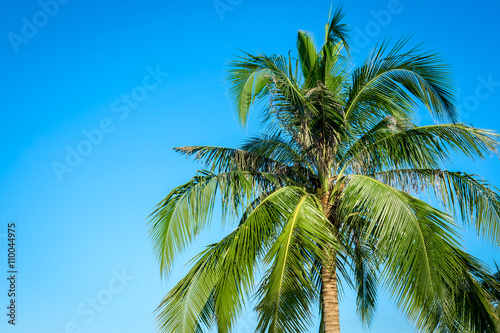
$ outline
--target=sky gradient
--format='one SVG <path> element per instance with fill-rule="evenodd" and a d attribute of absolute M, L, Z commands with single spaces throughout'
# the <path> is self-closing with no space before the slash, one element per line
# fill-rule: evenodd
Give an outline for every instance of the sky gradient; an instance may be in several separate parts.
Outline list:
<path fill-rule="evenodd" d="M 200 166 L 174 153 L 171 147 L 191 145 L 237 146 L 245 136 L 256 133 L 255 121 L 246 131 L 238 125 L 228 98 L 224 77 L 228 61 L 239 55 L 241 51 L 285 54 L 294 48 L 298 29 L 312 31 L 318 42 L 322 41 L 331 1 L 264 1 L 234 0 L 208 1 L 133 1 L 26 0 L 9 3 L 0 14 L 2 93 L 4 104 L 0 117 L 0 208 L 0 276 L 5 276 L 7 251 L 5 235 L 8 223 L 15 221 L 17 225 L 18 281 L 18 315 L 15 329 L 6 323 L 5 310 L 0 311 L 0 332 L 77 333 L 154 332 L 154 310 L 163 296 L 186 271 L 185 263 L 206 245 L 215 242 L 230 229 L 221 230 L 216 214 L 210 231 L 200 236 L 192 248 L 180 257 L 170 278 L 162 282 L 147 234 L 147 217 L 155 205 L 174 187 L 189 180 Z M 345 1 L 346 21 L 352 28 L 355 62 L 361 62 L 376 42 L 385 38 L 412 36 L 411 43 L 439 52 L 454 71 L 463 121 L 478 127 L 500 131 L 500 67 L 498 63 L 500 27 L 498 20 L 500 3 L 480 0 L 473 2 L 390 0 Z M 378 312 L 369 332 L 414 332 L 382 291 Z M 478 174 L 500 187 L 500 161 L 494 157 L 473 163 L 457 157 L 454 169 Z M 341 327 L 346 332 L 363 332 L 355 312 L 354 296 L 347 288 L 341 302 Z M 499 250 L 479 241 L 470 231 L 463 236 L 466 249 L 490 265 L 500 256 Z M 256 319 L 249 313 L 243 318 L 239 332 L 251 332 Z M 2 277 L 0 284 L 0 308 L 7 306 L 7 281 Z M 422 122 L 429 122 L 429 117 L 422 113 Z"/>

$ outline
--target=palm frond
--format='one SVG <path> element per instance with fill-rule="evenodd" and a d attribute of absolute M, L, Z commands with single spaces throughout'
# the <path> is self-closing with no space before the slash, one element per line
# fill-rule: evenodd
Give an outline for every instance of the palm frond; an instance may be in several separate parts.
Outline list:
<path fill-rule="evenodd" d="M 273 241 L 279 234 L 285 221 L 304 194 L 300 188 L 286 187 L 277 190 L 261 198 L 258 204 L 252 206 L 250 211 L 241 221 L 238 227 L 231 233 L 219 242 L 210 246 L 192 260 L 195 264 L 188 274 L 168 293 L 158 308 L 158 325 L 162 332 L 192 332 L 195 326 L 211 328 L 216 325 L 220 330 L 229 331 L 236 321 L 246 299 L 252 290 L 254 282 L 254 270 L 258 259 L 263 257 L 271 245 Z"/>
<path fill-rule="evenodd" d="M 342 23 L 342 21 L 345 16 L 343 9 L 343 7 L 339 5 L 336 9 L 332 16 L 330 23 L 327 24 L 325 28 L 326 32 L 325 37 L 325 44 L 327 43 L 338 44 L 340 41 L 345 48 L 348 53 L 350 49 L 349 42 L 350 41 L 348 24 Z"/>
<path fill-rule="evenodd" d="M 263 140 L 258 138 L 247 140 L 247 144 L 243 145 L 243 149 L 238 149 L 222 147 L 206 146 L 192 146 L 175 148 L 176 151 L 189 156 L 193 156 L 195 160 L 199 161 L 211 169 L 212 172 L 223 173 L 235 171 L 256 172 L 263 174 L 274 183 L 291 185 L 296 184 L 300 184 L 307 186 L 314 182 L 313 173 L 307 170 L 302 164 L 299 159 L 299 163 L 294 163 L 300 156 L 296 154 L 291 156 L 291 149 L 287 149 L 284 142 L 275 141 L 269 138 Z"/>
<path fill-rule="evenodd" d="M 479 235 L 488 239 L 494 243 L 500 246 L 500 195 L 497 189 L 477 176 L 460 172 L 453 172 L 445 170 L 425 169 L 402 169 L 400 170 L 392 170 L 376 173 L 374 177 L 391 186 L 396 187 L 406 192 L 418 192 L 431 189 L 436 197 L 449 209 L 450 213 L 455 215 L 460 218 L 463 222 L 476 228 Z"/>
<path fill-rule="evenodd" d="M 492 131 L 473 128 L 463 124 L 439 124 L 426 126 L 412 126 L 404 130 L 380 129 L 373 133 L 371 137 L 372 143 L 365 145 L 353 145 L 345 154 L 339 165 L 344 168 L 350 167 L 354 173 L 369 174 L 389 169 L 414 168 L 439 168 L 438 162 L 450 162 L 450 149 L 471 158 L 483 158 L 490 154 L 498 154 L 498 134 Z"/>
<path fill-rule="evenodd" d="M 227 77 L 231 85 L 229 92 L 235 106 L 241 126 L 246 126 L 247 121 L 250 108 L 255 101 L 268 95 L 270 91 L 267 87 L 270 79 L 270 70 L 255 58 L 249 55 L 247 58 L 242 58 L 238 61 L 234 61 L 230 63 L 230 69 Z"/>
<path fill-rule="evenodd" d="M 423 103 L 438 120 L 448 119 L 454 122 L 458 120 L 458 116 L 455 106 L 456 97 L 454 92 L 450 70 L 441 60 L 437 54 L 423 52 L 416 47 L 406 52 L 403 51 L 407 41 L 402 39 L 390 50 L 388 43 L 384 42 L 376 48 L 371 57 L 360 67 L 353 72 L 352 84 L 346 108 L 346 121 L 356 126 L 363 126 L 364 121 L 371 112 L 385 113 L 385 115 L 408 114 L 409 108 L 417 106 L 417 102 Z M 395 97 L 408 103 L 402 104 L 395 104 L 390 101 Z"/>
<path fill-rule="evenodd" d="M 336 247 L 336 242 L 328 226 L 328 222 L 322 213 L 319 203 L 313 196 L 306 194 L 295 207 L 283 229 L 263 261 L 271 266 L 265 276 L 257 293 L 260 301 L 256 309 L 259 314 L 258 332 L 304 332 L 310 323 L 310 303 L 319 299 L 319 294 L 310 275 L 310 270 L 315 260 L 324 257 L 324 252 L 319 248 L 318 244 L 331 244 Z"/>
<path fill-rule="evenodd" d="M 456 314 L 454 310 L 456 306 L 451 295 L 459 291 L 455 281 L 462 280 L 464 267 L 455 254 L 458 244 L 458 237 L 453 227 L 454 223 L 450 217 L 420 200 L 369 177 L 355 175 L 349 177 L 342 203 L 342 211 L 349 212 L 356 211 L 370 222 L 366 234 L 373 234 L 377 240 L 377 251 L 384 260 L 383 278 L 386 286 L 407 318 L 424 331 L 432 332 L 437 328 L 433 325 L 450 319 Z M 434 312 L 435 302 L 439 302 L 443 310 L 439 313 Z"/>
<path fill-rule="evenodd" d="M 305 83 L 304 84 L 305 87 L 309 87 L 316 84 L 314 77 L 310 75 L 315 72 L 318 65 L 319 60 L 318 55 L 314 41 L 312 37 L 309 33 L 303 31 L 299 31 L 297 37 L 297 44 L 298 58 L 300 66 Z"/>
<path fill-rule="evenodd" d="M 297 105 L 303 101 L 303 97 L 299 87 L 299 83 L 293 75 L 291 68 L 292 66 L 286 58 L 282 56 L 268 56 L 261 54 L 254 56 L 246 53 L 244 58 L 238 61 L 231 62 L 227 78 L 231 85 L 229 92 L 233 100 L 240 123 L 245 126 L 248 117 L 250 106 L 260 100 L 262 100 L 267 96 L 272 95 L 272 102 Z M 254 83 L 247 83 L 249 81 Z"/>
<path fill-rule="evenodd" d="M 199 255 L 200 259 L 198 262 L 180 282 L 166 295 L 157 309 L 157 326 L 160 332 L 165 333 L 169 332 L 190 333 L 195 331 L 196 329 L 201 330 L 202 325 L 210 327 L 215 326 L 213 290 L 222 272 L 219 265 L 212 259 L 222 254 L 219 247 L 214 250 L 206 250 Z"/>
<path fill-rule="evenodd" d="M 301 153 L 301 147 L 296 144 L 292 139 L 285 139 L 280 131 L 273 134 L 264 134 L 249 138 L 241 145 L 241 149 L 248 152 L 271 159 L 289 166 L 298 166 L 307 168 L 310 172 L 314 172 L 303 153 Z"/>
<path fill-rule="evenodd" d="M 223 216 L 237 216 L 242 207 L 254 200 L 261 193 L 268 192 L 273 189 L 280 186 L 280 180 L 275 176 L 257 172 L 242 172 L 236 171 L 225 173 L 215 174 L 208 171 L 201 171 L 197 176 L 185 184 L 176 188 L 163 200 L 157 206 L 155 210 L 150 216 L 150 236 L 153 242 L 154 250 L 160 265 L 160 272 L 167 275 L 176 256 L 185 249 L 188 244 L 206 227 L 211 219 L 217 193 L 220 192 L 222 200 L 222 208 Z"/>
<path fill-rule="evenodd" d="M 377 303 L 377 292 L 379 280 L 378 271 L 380 263 L 377 257 L 378 255 L 374 247 L 370 246 L 370 242 L 362 241 L 361 236 L 362 230 L 357 229 L 353 231 L 352 253 L 349 258 L 352 258 L 355 281 L 355 287 L 357 295 L 356 299 L 357 313 L 363 323 L 369 328 L 374 316 Z"/>

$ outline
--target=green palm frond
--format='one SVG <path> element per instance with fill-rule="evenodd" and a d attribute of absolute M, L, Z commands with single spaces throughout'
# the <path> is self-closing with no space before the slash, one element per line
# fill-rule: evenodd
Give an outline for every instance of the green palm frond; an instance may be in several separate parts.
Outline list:
<path fill-rule="evenodd" d="M 360 67 L 353 72 L 352 84 L 346 108 L 346 121 L 357 127 L 362 127 L 369 114 L 382 112 L 387 115 L 406 114 L 408 106 L 416 106 L 416 102 L 422 103 L 439 119 L 450 119 L 454 122 L 458 120 L 457 112 L 454 106 L 455 98 L 451 76 L 449 69 L 436 54 L 424 52 L 417 48 L 404 52 L 403 49 L 408 41 L 403 39 L 390 49 L 385 42 L 376 48 L 371 57 Z M 393 97 L 398 95 L 400 100 L 408 101 L 406 104 L 397 104 L 390 102 Z M 386 106 L 385 110 L 381 110 L 380 106 Z"/>
<path fill-rule="evenodd" d="M 451 214 L 454 214 L 467 224 L 472 225 L 477 229 L 479 235 L 489 239 L 496 244 L 500 244 L 500 196 L 498 190 L 477 176 L 468 174 L 461 172 L 453 172 L 445 170 L 427 169 L 403 169 L 399 170 L 393 170 L 376 173 L 374 177 L 389 185 L 399 188 L 406 192 L 413 192 L 417 193 L 425 190 L 432 189 L 433 193 L 449 210 Z"/>
<path fill-rule="evenodd" d="M 319 63 L 317 79 L 324 83 L 325 87 L 330 91 L 337 101 L 342 101 L 343 99 L 345 84 L 344 85 L 348 73 L 345 68 L 346 61 L 341 53 L 343 46 L 342 42 L 338 42 L 335 44 L 329 42 L 323 46 L 320 55 L 321 59 Z"/>
<path fill-rule="evenodd" d="M 216 283 L 219 279 L 221 273 L 220 264 L 214 264 L 214 257 L 223 254 L 218 247 L 215 251 L 206 251 L 200 255 L 200 260 L 189 272 L 164 298 L 157 309 L 158 314 L 157 319 L 157 325 L 160 332 L 171 332 L 190 333 L 195 331 L 197 327 L 203 325 L 211 327 L 215 324 L 213 292 Z"/>
<path fill-rule="evenodd" d="M 353 145 L 345 154 L 340 164 L 344 168 L 350 167 L 353 173 L 365 173 L 370 174 L 388 169 L 411 168 L 438 168 L 438 162 L 450 162 L 450 149 L 456 153 L 460 153 L 470 158 L 478 157 L 483 158 L 490 154 L 498 154 L 498 134 L 491 131 L 478 129 L 462 124 L 440 124 L 425 126 L 412 126 L 404 130 L 382 129 L 375 131 L 370 138 L 373 142 L 366 145 L 358 144 Z"/>
<path fill-rule="evenodd" d="M 310 323 L 310 303 L 320 298 L 310 274 L 311 268 L 316 259 L 324 259 L 324 253 L 318 244 L 336 246 L 335 238 L 328 227 L 328 223 L 322 212 L 319 204 L 313 196 L 306 193 L 295 207 L 283 229 L 264 259 L 265 264 L 271 266 L 266 274 L 256 294 L 260 301 L 256 308 L 260 316 L 257 331 L 262 332 L 304 332 Z"/>
<path fill-rule="evenodd" d="M 304 193 L 302 189 L 297 187 L 283 187 L 260 199 L 258 203 L 251 206 L 241 220 L 238 228 L 233 232 L 234 236 L 226 257 L 223 268 L 225 278 L 220 280 L 216 289 L 217 318 L 219 319 L 219 329 L 230 329 L 234 323 L 246 297 L 252 292 L 254 281 L 254 270 L 257 263 L 264 258 L 283 228 L 294 207 L 299 204 Z"/>
<path fill-rule="evenodd" d="M 346 188 L 341 211 L 357 211 L 370 222 L 367 233 L 373 233 L 377 240 L 377 251 L 384 259 L 384 278 L 385 284 L 409 320 L 413 322 L 422 330 L 433 331 L 436 327 L 428 326 L 434 323 L 438 323 L 455 315 L 453 310 L 454 300 L 448 295 L 459 291 L 455 283 L 461 279 L 466 269 L 455 254 L 458 244 L 456 240 L 458 237 L 454 228 L 454 224 L 450 217 L 404 192 L 397 190 L 370 177 L 357 175 L 350 176 Z M 441 313 L 432 312 L 434 300 L 438 300 L 443 308 Z"/>
<path fill-rule="evenodd" d="M 315 172 L 308 163 L 306 156 L 301 152 L 301 148 L 291 139 L 285 139 L 280 132 L 273 134 L 264 134 L 259 136 L 248 138 L 241 147 L 242 150 L 272 159 L 281 163 L 291 166 L 297 166 L 306 167 L 311 172 Z"/>
<path fill-rule="evenodd" d="M 252 61 L 248 61 L 248 58 L 241 58 L 241 60 L 231 62 L 230 65 L 233 70 L 229 70 L 228 79 L 231 83 L 230 94 L 237 109 L 240 123 L 244 126 L 246 126 L 249 110 L 251 106 L 257 99 L 266 97 L 269 93 L 269 89 L 266 89 L 270 82 L 271 74 L 269 70 L 260 62 L 256 59 L 252 57 Z"/>
<path fill-rule="evenodd" d="M 341 22 L 345 16 L 343 9 L 343 7 L 339 5 L 332 16 L 330 23 L 326 24 L 325 44 L 331 43 L 334 44 L 341 42 L 344 48 L 348 51 L 350 50 L 349 43 L 350 38 L 349 33 L 348 25 Z"/>
<path fill-rule="evenodd" d="M 235 216 L 241 211 L 241 205 L 246 205 L 253 200 L 262 192 L 267 192 L 279 186 L 283 181 L 277 177 L 266 173 L 233 171 L 227 173 L 215 174 L 208 171 L 201 171 L 197 176 L 187 183 L 174 189 L 165 199 L 158 204 L 155 210 L 151 215 L 150 228 L 150 236 L 153 242 L 155 252 L 159 262 L 161 272 L 167 274 L 176 256 L 184 250 L 196 236 L 205 229 L 212 216 L 217 192 L 222 193 L 222 210 L 224 215 Z"/>
<path fill-rule="evenodd" d="M 455 301 L 456 323 L 455 332 L 494 332 L 495 322 L 499 319 L 494 317 L 494 311 L 492 301 L 494 296 L 489 290 L 482 287 L 481 283 L 487 276 L 491 276 L 490 272 L 484 268 L 484 264 L 472 256 L 460 250 L 456 250 L 456 256 L 462 263 L 465 268 L 462 272 L 463 279 L 458 280 L 458 292 L 454 295 Z"/>
<path fill-rule="evenodd" d="M 286 58 L 282 56 L 267 56 L 263 54 L 255 56 L 246 53 L 246 56 L 240 60 L 231 62 L 227 78 L 231 86 L 229 92 L 233 101 L 239 117 L 240 123 L 245 126 L 251 105 L 263 99 L 271 94 L 273 95 L 273 99 L 277 105 L 300 105 L 304 100 L 303 96 L 300 90 L 299 83 L 293 75 L 291 68 L 292 66 Z M 248 87 L 252 87 L 251 91 Z"/>
<path fill-rule="evenodd" d="M 210 246 L 192 260 L 195 264 L 191 270 L 165 297 L 158 309 L 158 321 L 161 332 L 191 332 L 196 325 L 211 327 L 215 325 L 215 318 L 220 329 L 229 330 L 236 320 L 246 298 L 252 289 L 256 260 L 263 257 L 280 231 L 284 223 L 304 194 L 300 188 L 286 187 L 277 190 L 262 198 L 242 220 L 239 225 L 234 231 L 219 242 Z"/>
<path fill-rule="evenodd" d="M 377 299 L 379 279 L 379 271 L 380 261 L 375 245 L 370 243 L 370 241 L 363 241 L 364 236 L 362 228 L 350 228 L 352 235 L 352 249 L 349 256 L 352 260 L 353 270 L 355 281 L 357 313 L 361 320 L 367 327 L 370 326 L 374 316 L 377 303 Z"/>
<path fill-rule="evenodd" d="M 304 86 L 309 87 L 316 84 L 311 78 L 311 73 L 315 72 L 318 67 L 319 58 L 315 43 L 311 35 L 303 31 L 299 31 L 297 38 L 297 44 L 298 58 L 302 72 L 305 81 Z"/>

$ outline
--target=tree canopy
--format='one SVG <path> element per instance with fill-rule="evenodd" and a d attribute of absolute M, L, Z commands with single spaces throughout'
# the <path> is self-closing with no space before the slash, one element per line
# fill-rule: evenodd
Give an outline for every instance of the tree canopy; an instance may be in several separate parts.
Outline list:
<path fill-rule="evenodd" d="M 310 325 L 313 312 L 320 311 L 322 332 L 339 332 L 337 284 L 342 283 L 353 288 L 357 295 L 357 310 L 360 320 L 369 325 L 376 311 L 378 290 L 384 287 L 404 315 L 420 332 L 493 332 L 496 319 L 492 291 L 481 284 L 490 273 L 479 260 L 466 253 L 461 244 L 460 233 L 463 225 L 472 226 L 482 238 L 500 246 L 500 199 L 498 190 L 479 176 L 450 169 L 453 156 L 462 155 L 475 160 L 498 154 L 498 133 L 459 122 L 454 84 L 449 68 L 437 54 L 408 46 L 409 40 L 380 42 L 364 63 L 350 71 L 348 26 L 342 22 L 344 12 L 338 7 L 326 27 L 324 44 L 318 49 L 311 33 L 298 31 L 295 52 L 285 56 L 244 53 L 229 65 L 227 80 L 230 86 L 229 93 L 241 124 L 246 127 L 249 114 L 258 108 L 263 130 L 260 135 L 249 138 L 238 148 L 195 146 L 174 148 L 180 153 L 191 157 L 205 166 L 188 182 L 172 190 L 151 215 L 150 234 L 162 274 L 168 275 L 177 256 L 210 225 L 216 200 L 220 199 L 223 221 L 234 224 L 234 231 L 193 258 L 191 270 L 165 297 L 158 308 L 158 327 L 161 332 L 197 332 L 216 327 L 220 333 L 231 331 L 251 296 L 255 298 L 258 319 L 257 332 L 305 332 Z M 435 120 L 435 124 L 420 126 L 415 119 L 417 111 L 427 109 Z M 425 194 L 440 201 L 440 209 L 425 200 Z"/>

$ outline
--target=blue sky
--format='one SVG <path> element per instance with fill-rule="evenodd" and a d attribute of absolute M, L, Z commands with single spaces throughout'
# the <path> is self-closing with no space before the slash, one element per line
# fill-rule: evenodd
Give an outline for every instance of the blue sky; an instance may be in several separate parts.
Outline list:
<path fill-rule="evenodd" d="M 113 332 L 133 333 L 154 331 L 153 311 L 163 296 L 186 271 L 184 263 L 205 245 L 216 241 L 224 233 L 215 217 L 212 230 L 200 237 L 190 251 L 180 258 L 170 279 L 162 282 L 147 237 L 146 218 L 154 206 L 175 186 L 188 180 L 199 166 L 172 152 L 171 147 L 198 144 L 235 146 L 248 134 L 255 133 L 255 126 L 244 131 L 238 126 L 226 93 L 224 75 L 228 60 L 236 58 L 240 49 L 250 52 L 285 53 L 294 48 L 297 29 L 312 31 L 321 42 L 331 2 L 222 0 L 218 1 L 78 1 L 25 0 L 9 3 L 0 14 L 2 91 L 3 105 L 0 115 L 0 149 L 2 156 L 0 167 L 0 237 L 5 236 L 7 224 L 14 220 L 17 224 L 18 264 L 18 315 L 15 329 L 6 323 L 5 314 L 1 312 L 0 331 L 5 332 L 41 332 L 45 333 L 90 332 L 96 333 Z M 500 131 L 500 69 L 498 62 L 500 27 L 497 18 L 500 4 L 492 1 L 467 2 L 392 0 L 345 2 L 346 20 L 352 28 L 356 50 L 354 60 L 360 62 L 379 39 L 412 35 L 412 42 L 439 51 L 454 70 L 464 121 L 479 127 Z M 371 332 L 414 332 L 391 303 L 383 295 Z M 495 157 L 474 163 L 460 159 L 455 160 L 455 169 L 479 174 L 498 186 L 500 161 Z M 468 232 L 464 237 L 467 250 L 491 265 L 500 254 L 499 250 L 478 241 L 474 234 Z M 341 326 L 347 332 L 362 332 L 355 314 L 352 294 L 346 290 L 341 306 Z M 0 306 L 5 310 L 7 283 L 3 277 L 0 284 Z M 248 314 L 241 325 L 241 332 L 251 331 L 255 318 Z M 6 238 L 0 238 L 0 258 L 7 255 Z M 0 259 L 1 275 L 6 273 L 5 259 Z"/>

